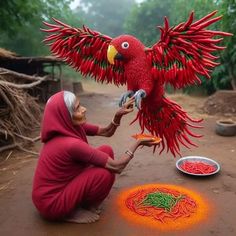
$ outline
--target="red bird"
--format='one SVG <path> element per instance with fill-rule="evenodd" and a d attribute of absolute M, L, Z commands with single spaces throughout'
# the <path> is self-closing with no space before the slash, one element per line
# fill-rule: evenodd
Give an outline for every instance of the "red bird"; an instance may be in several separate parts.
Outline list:
<path fill-rule="evenodd" d="M 200 135 L 193 134 L 188 127 L 198 128 L 199 127 L 190 123 L 198 123 L 202 120 L 193 120 L 187 114 L 179 105 L 165 97 L 164 91 L 164 87 L 167 82 L 175 88 L 181 88 L 188 85 L 198 84 L 202 83 L 198 76 L 200 75 L 210 78 L 211 69 L 219 64 L 213 61 L 218 58 L 211 54 L 213 51 L 225 49 L 217 45 L 223 38 L 212 39 L 215 36 L 229 36 L 233 34 L 217 31 L 207 30 L 204 28 L 221 19 L 221 16 L 210 19 L 217 12 L 215 11 L 197 21 L 193 22 L 193 11 L 186 22 L 170 28 L 166 17 L 164 27 L 159 27 L 161 31 L 161 39 L 150 48 L 145 47 L 138 39 L 130 35 L 122 35 L 113 39 L 96 31 L 92 30 L 87 27 L 79 28 L 73 28 L 53 18 L 57 24 L 43 23 L 50 28 L 42 30 L 51 34 L 45 38 L 44 42 L 49 43 L 52 53 L 56 56 L 64 59 L 67 63 L 81 72 L 84 76 L 88 75 L 94 77 L 96 81 L 111 83 L 118 85 L 127 84 L 127 92 L 121 96 L 120 106 L 125 102 L 128 97 L 135 96 L 135 105 L 139 108 L 136 119 L 132 122 L 138 120 L 142 131 L 148 130 L 151 134 L 162 138 L 160 153 L 166 148 L 171 151 L 172 155 L 180 154 L 180 144 L 185 146 L 194 145 L 187 136 L 200 137 Z"/>

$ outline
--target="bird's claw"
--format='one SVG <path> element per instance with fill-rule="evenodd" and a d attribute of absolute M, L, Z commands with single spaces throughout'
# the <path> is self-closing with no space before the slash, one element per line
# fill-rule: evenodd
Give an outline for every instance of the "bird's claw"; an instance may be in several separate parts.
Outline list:
<path fill-rule="evenodd" d="M 130 90 L 128 90 L 128 91 L 122 94 L 119 102 L 119 105 L 121 108 L 126 101 L 128 97 L 129 98 L 133 96 L 134 94 L 134 92 Z"/>
<path fill-rule="evenodd" d="M 139 110 L 141 107 L 141 101 L 145 96 L 146 98 L 146 92 L 142 89 L 138 90 L 134 95 L 135 99 L 135 105 Z"/>

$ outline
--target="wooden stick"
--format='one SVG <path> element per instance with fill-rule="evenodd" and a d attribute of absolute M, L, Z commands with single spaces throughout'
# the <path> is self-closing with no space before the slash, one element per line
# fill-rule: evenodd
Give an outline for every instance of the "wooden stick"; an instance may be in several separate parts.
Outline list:
<path fill-rule="evenodd" d="M 40 154 L 37 152 L 35 152 L 24 148 L 20 146 L 18 146 L 19 149 L 28 153 L 38 156 Z"/>
<path fill-rule="evenodd" d="M 10 151 L 8 155 L 5 159 L 4 161 L 7 161 L 11 155 L 13 151 Z"/>
<path fill-rule="evenodd" d="M 41 79 L 45 77 L 36 76 L 33 76 L 17 72 L 7 69 L 0 67 L 0 75 L 11 75 L 17 78 L 22 79 L 33 81 L 43 80 Z"/>
<path fill-rule="evenodd" d="M 1 86 L 2 85 L 5 85 L 13 87 L 19 89 L 27 89 L 35 86 L 39 84 L 47 78 L 47 76 L 43 77 L 42 77 L 36 81 L 28 84 L 17 84 L 5 81 L 0 81 Z"/>
<path fill-rule="evenodd" d="M 14 110 L 14 106 L 10 101 L 7 96 L 1 88 L 0 90 L 0 95 L 3 97 L 5 102 L 7 103 L 11 110 L 12 112 Z M 1 82 L 6 82 L 4 81 L 0 81 Z"/>
<path fill-rule="evenodd" d="M 14 135 L 28 141 L 35 142 L 39 140 L 40 140 L 41 136 L 38 136 L 34 138 L 27 137 L 14 132 L 13 133 Z"/>
<path fill-rule="evenodd" d="M 39 154 L 40 153 L 36 152 L 23 148 L 19 143 L 14 143 L 6 146 L 4 146 L 0 148 L 0 152 L 6 151 L 6 150 L 14 148 L 18 148 L 23 151 L 31 154 L 36 155 L 38 156 Z"/>
<path fill-rule="evenodd" d="M 0 152 L 6 151 L 6 150 L 14 148 L 18 146 L 20 144 L 14 143 L 13 144 L 7 145 L 0 148 Z"/>

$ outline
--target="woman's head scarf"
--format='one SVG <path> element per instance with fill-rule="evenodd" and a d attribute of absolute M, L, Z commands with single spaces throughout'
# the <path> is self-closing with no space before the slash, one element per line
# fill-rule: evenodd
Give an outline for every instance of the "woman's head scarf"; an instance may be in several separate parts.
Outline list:
<path fill-rule="evenodd" d="M 76 100 L 76 96 L 72 93 L 67 91 L 62 91 L 57 93 L 50 97 L 45 107 L 42 123 L 41 132 L 41 140 L 45 143 L 57 136 L 65 136 L 70 137 L 79 138 L 86 142 L 87 140 L 85 132 L 82 126 L 78 125 L 74 126 L 72 122 L 72 117 L 74 106 Z"/>

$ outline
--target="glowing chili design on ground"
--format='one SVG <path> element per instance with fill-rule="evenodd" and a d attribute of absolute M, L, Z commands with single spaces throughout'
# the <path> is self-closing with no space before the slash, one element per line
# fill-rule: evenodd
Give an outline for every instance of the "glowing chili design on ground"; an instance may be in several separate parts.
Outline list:
<path fill-rule="evenodd" d="M 171 185 L 151 184 L 140 186 L 121 192 L 118 198 L 118 204 L 122 215 L 129 220 L 135 223 L 158 228 L 161 230 L 177 230 L 189 227 L 207 218 L 209 211 L 209 204 L 197 193 L 179 186 Z"/>

